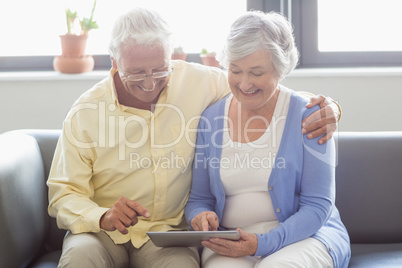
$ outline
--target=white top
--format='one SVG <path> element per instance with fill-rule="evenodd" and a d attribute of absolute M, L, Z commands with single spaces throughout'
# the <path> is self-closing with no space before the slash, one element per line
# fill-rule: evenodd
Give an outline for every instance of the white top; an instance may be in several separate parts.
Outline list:
<path fill-rule="evenodd" d="M 271 171 L 275 164 L 275 159 L 281 140 L 285 124 L 288 111 L 291 93 L 285 88 L 280 88 L 280 92 L 270 125 L 264 133 L 258 140 L 247 143 L 235 142 L 231 140 L 228 129 L 228 120 L 225 120 L 223 134 L 223 146 L 221 159 L 220 174 L 226 196 L 226 203 L 221 222 L 221 226 L 231 229 L 230 228 L 259 226 L 263 223 L 277 221 L 272 204 L 270 195 L 268 191 L 268 182 Z M 230 105 L 233 95 L 226 100 L 225 116 L 227 119 Z"/>

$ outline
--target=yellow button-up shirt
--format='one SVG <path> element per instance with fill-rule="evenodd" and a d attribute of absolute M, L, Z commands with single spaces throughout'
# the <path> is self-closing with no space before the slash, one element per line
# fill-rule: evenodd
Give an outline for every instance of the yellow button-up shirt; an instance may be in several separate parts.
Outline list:
<path fill-rule="evenodd" d="M 49 191 L 49 214 L 57 219 L 58 227 L 76 233 L 101 231 L 99 223 L 101 216 L 122 196 L 136 201 L 149 210 L 151 216 L 148 220 L 140 216 L 138 224 L 128 228 L 129 233 L 124 235 L 117 231 L 107 232 L 114 242 L 118 244 L 130 241 L 137 248 L 141 247 L 148 239 L 146 232 L 185 228 L 184 207 L 187 201 L 191 184 L 191 166 L 193 160 L 196 132 L 200 116 L 204 109 L 230 92 L 225 74 L 220 69 L 178 61 L 172 61 L 173 70 L 168 85 L 162 92 L 153 112 L 125 106 L 119 104 L 113 79 L 114 71 L 110 72 L 109 76 L 82 95 L 75 103 L 65 119 L 62 133 L 57 146 L 48 181 Z"/>

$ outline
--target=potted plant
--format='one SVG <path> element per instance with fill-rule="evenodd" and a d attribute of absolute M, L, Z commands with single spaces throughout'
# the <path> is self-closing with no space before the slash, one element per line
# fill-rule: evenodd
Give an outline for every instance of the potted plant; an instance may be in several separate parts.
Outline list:
<path fill-rule="evenodd" d="M 94 60 L 92 56 L 85 53 L 86 45 L 89 31 L 98 28 L 97 22 L 93 20 L 94 13 L 96 6 L 96 0 L 94 2 L 91 13 L 89 18 L 84 17 L 80 20 L 77 15 L 77 12 L 73 12 L 69 9 L 65 10 L 67 29 L 67 33 L 60 36 L 62 53 L 60 56 L 56 56 L 53 62 L 54 69 L 62 73 L 80 73 L 92 71 L 94 67 Z M 77 28 L 77 19 L 79 22 L 79 28 L 78 33 L 75 29 Z"/>
<path fill-rule="evenodd" d="M 220 68 L 220 64 L 219 63 L 216 59 L 216 53 L 214 52 L 209 52 L 207 49 L 203 48 L 200 54 L 201 61 L 203 65 L 211 66 Z"/>
<path fill-rule="evenodd" d="M 183 47 L 179 46 L 177 47 L 175 47 L 173 51 L 171 59 L 172 58 L 174 60 L 176 59 L 185 61 L 187 57 L 187 55 L 184 50 Z"/>

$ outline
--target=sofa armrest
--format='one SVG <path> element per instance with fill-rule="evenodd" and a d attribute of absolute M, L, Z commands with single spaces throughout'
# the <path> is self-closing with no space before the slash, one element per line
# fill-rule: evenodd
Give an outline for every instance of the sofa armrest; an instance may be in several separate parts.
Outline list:
<path fill-rule="evenodd" d="M 0 262 L 3 267 L 24 267 L 34 259 L 41 247 L 48 226 L 47 203 L 47 189 L 44 183 L 45 179 L 45 170 L 40 150 L 36 141 L 33 137 L 20 133 L 5 133 L 0 136 L 0 244 Z"/>

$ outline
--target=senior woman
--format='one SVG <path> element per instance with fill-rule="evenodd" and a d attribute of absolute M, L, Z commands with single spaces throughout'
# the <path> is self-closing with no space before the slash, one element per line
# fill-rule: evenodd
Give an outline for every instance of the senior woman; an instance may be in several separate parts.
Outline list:
<path fill-rule="evenodd" d="M 190 197 L 185 210 L 187 221 L 194 230 L 238 229 L 241 236 L 239 242 L 216 238 L 202 242 L 205 247 L 202 257 L 203 267 L 347 267 L 350 257 L 349 237 L 335 206 L 335 152 L 333 138 L 323 145 L 318 144 L 317 139 L 309 140 L 300 132 L 300 123 L 319 107 L 309 110 L 305 107 L 307 100 L 279 83 L 297 64 L 298 54 L 289 22 L 280 14 L 250 11 L 236 20 L 233 24 L 223 52 L 221 62 L 228 70 L 228 81 L 233 94 L 209 107 L 200 119 L 193 170 L 193 179 Z"/>

